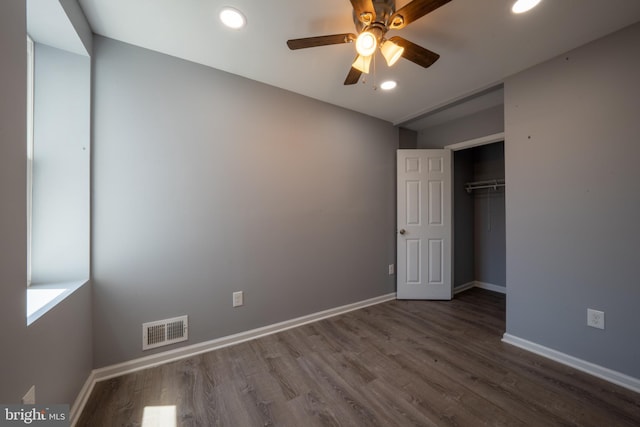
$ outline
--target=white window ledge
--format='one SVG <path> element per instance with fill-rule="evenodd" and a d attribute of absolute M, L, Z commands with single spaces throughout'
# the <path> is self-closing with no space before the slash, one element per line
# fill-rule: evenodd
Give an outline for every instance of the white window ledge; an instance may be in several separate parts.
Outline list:
<path fill-rule="evenodd" d="M 27 288 L 27 325 L 30 325 L 78 289 L 89 280 L 80 280 L 74 281 L 50 284 L 33 284 Z"/>

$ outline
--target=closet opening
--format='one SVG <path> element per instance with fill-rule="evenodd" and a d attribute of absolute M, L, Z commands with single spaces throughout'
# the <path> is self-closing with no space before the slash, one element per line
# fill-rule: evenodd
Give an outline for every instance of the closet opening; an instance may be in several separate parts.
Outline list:
<path fill-rule="evenodd" d="M 453 210 L 454 214 L 453 225 L 454 242 L 453 277 L 454 294 L 473 287 L 478 287 L 506 294 L 505 187 L 505 170 L 504 141 L 457 150 L 453 152 Z"/>

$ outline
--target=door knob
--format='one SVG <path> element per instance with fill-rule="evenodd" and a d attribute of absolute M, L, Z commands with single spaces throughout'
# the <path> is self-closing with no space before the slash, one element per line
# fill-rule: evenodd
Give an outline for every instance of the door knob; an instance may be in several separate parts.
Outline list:
<path fill-rule="evenodd" d="M 400 229 L 399 232 L 399 234 L 404 235 L 406 232 L 406 230 L 404 229 Z"/>

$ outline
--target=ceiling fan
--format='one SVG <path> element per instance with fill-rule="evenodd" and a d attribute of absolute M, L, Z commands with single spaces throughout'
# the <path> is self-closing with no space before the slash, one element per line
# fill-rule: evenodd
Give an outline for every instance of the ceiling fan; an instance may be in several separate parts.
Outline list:
<path fill-rule="evenodd" d="M 358 55 L 353 63 L 344 83 L 350 85 L 357 83 L 362 73 L 368 73 L 371 61 L 378 47 L 390 67 L 402 57 L 425 68 L 431 66 L 441 56 L 436 53 L 424 48 L 398 36 L 394 36 L 388 39 L 384 37 L 389 30 L 399 30 L 452 0 L 413 0 L 396 11 L 395 0 L 350 0 L 353 7 L 353 17 L 356 28 L 357 34 L 347 33 L 287 40 L 287 45 L 292 50 L 314 47 L 355 42 Z"/>

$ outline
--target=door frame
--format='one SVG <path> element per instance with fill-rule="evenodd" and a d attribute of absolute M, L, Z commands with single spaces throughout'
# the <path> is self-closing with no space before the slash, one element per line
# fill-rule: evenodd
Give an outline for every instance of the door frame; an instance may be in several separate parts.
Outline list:
<path fill-rule="evenodd" d="M 492 144 L 498 142 L 505 141 L 505 131 L 493 134 L 448 145 L 442 148 L 450 150 L 453 152 L 475 147 Z M 459 287 L 462 288 L 456 291 L 454 284 L 455 274 L 455 259 L 453 256 L 455 249 L 455 221 L 453 221 L 453 216 L 455 211 L 454 194 L 454 188 L 452 185 L 451 189 L 452 211 L 452 253 L 451 266 L 452 294 L 456 294 L 468 289 L 468 287 Z M 454 156 L 452 156 L 452 177 L 455 169 L 454 164 Z M 505 287 L 505 294 L 507 291 L 508 287 Z"/>
<path fill-rule="evenodd" d="M 453 144 L 445 146 L 444 145 L 444 149 L 448 149 L 452 151 L 457 151 L 478 146 L 486 145 L 505 140 L 505 133 L 503 132 L 498 133 L 470 140 L 468 140 Z"/>

